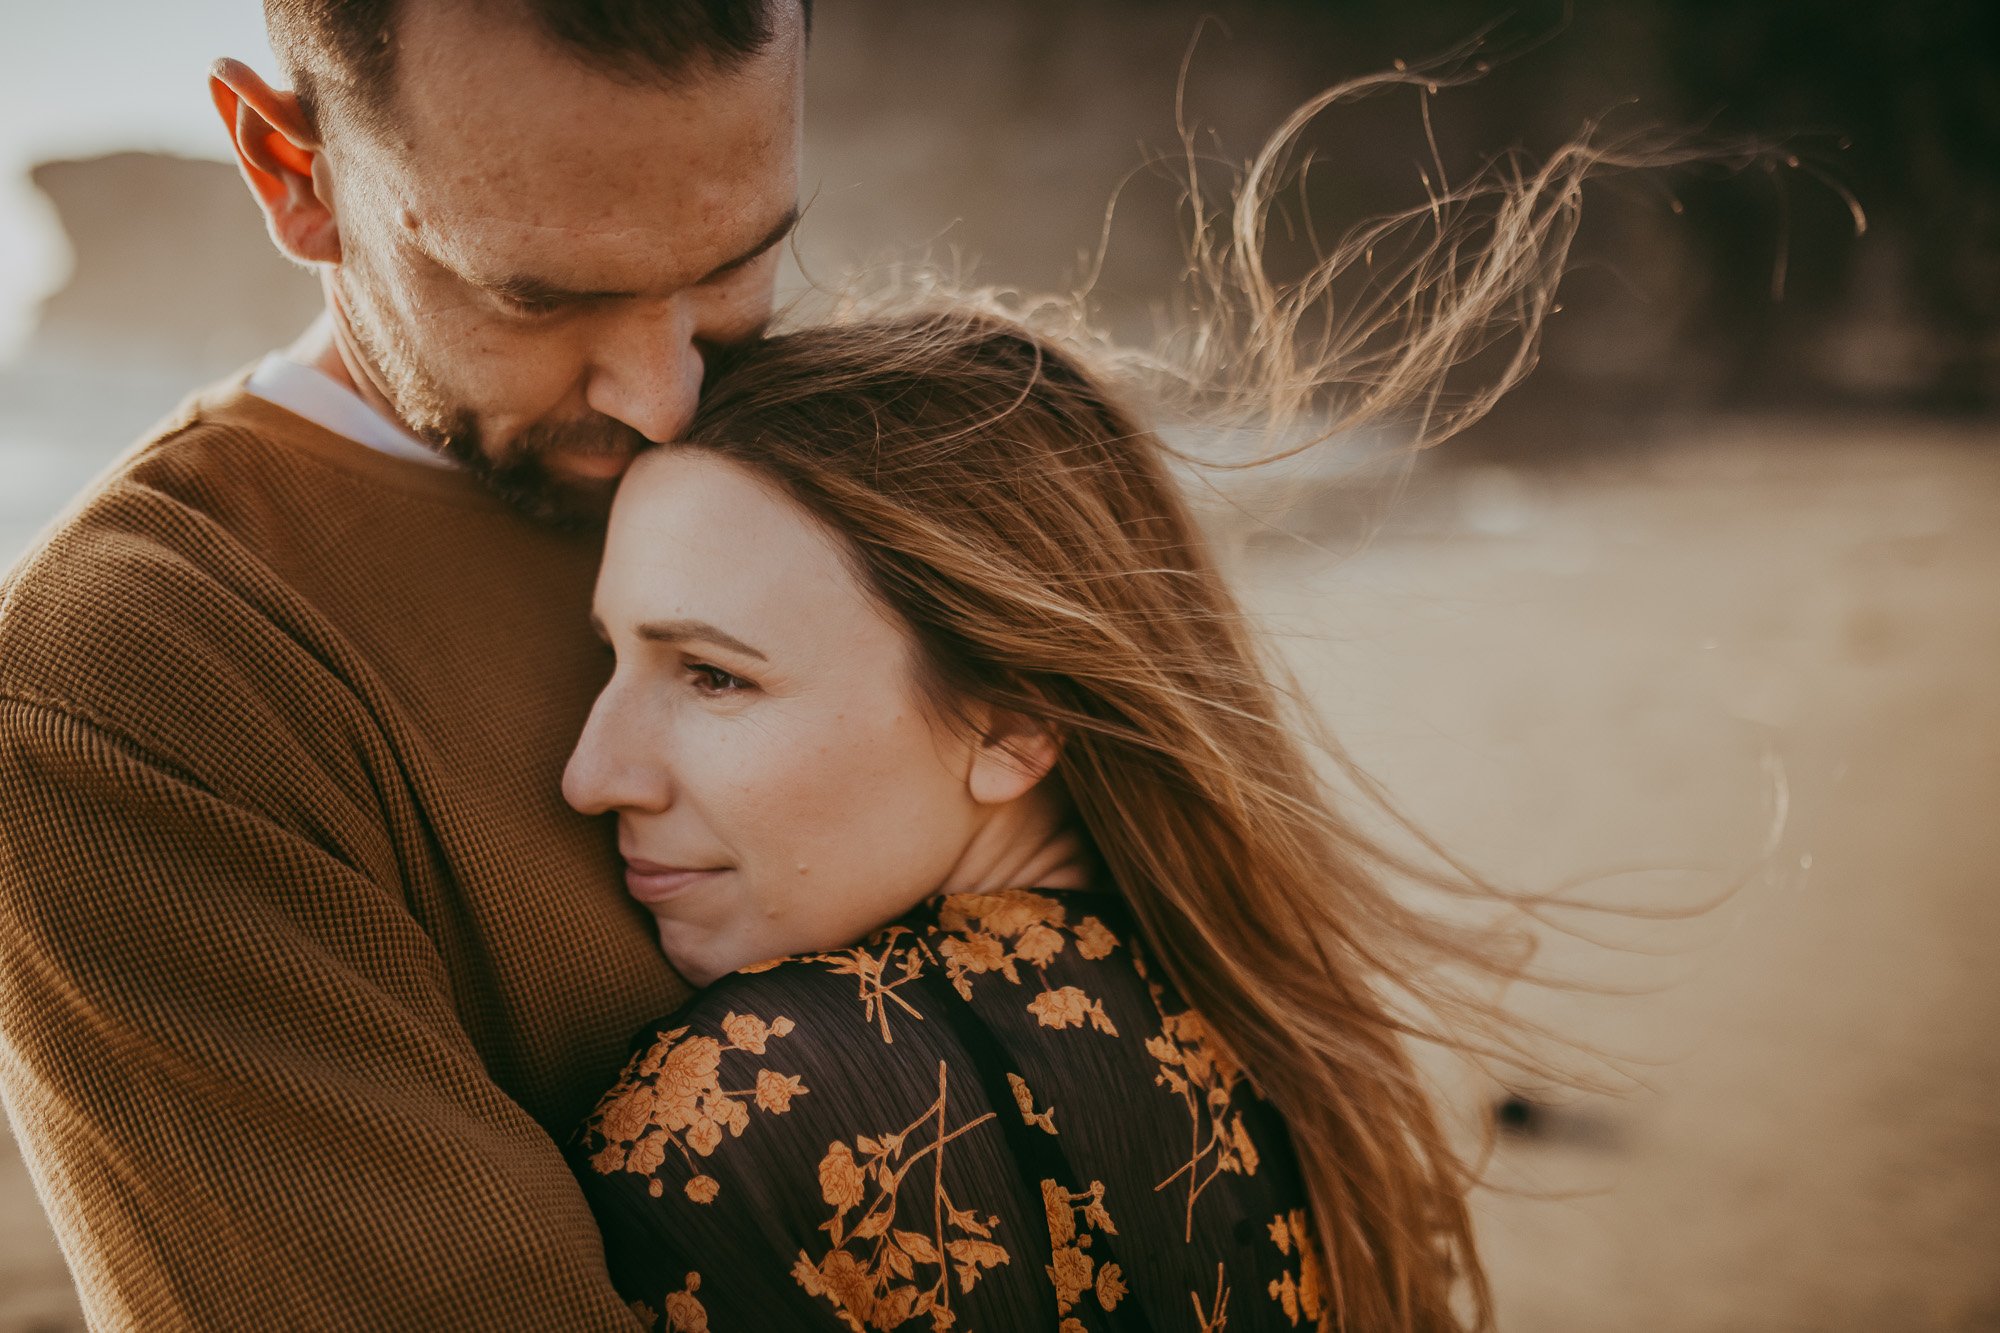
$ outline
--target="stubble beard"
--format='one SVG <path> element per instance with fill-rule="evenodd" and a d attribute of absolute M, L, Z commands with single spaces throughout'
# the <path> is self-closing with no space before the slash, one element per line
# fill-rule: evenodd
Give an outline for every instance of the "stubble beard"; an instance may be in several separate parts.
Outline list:
<path fill-rule="evenodd" d="M 605 523 L 615 482 L 591 485 L 562 480 L 551 473 L 542 460 L 550 451 L 633 455 L 651 445 L 640 433 L 608 417 L 588 421 L 539 423 L 523 430 L 497 454 L 486 447 L 476 413 L 431 375 L 404 328 L 384 310 L 374 278 L 351 257 L 334 272 L 347 327 L 357 349 L 374 370 L 377 384 L 406 428 L 465 469 L 512 507 L 538 523 L 568 531 L 598 530 Z"/>

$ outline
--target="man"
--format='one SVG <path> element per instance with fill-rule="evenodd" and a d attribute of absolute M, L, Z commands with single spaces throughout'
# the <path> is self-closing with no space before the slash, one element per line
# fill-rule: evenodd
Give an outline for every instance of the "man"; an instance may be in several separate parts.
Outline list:
<path fill-rule="evenodd" d="M 606 1279 L 597 1232 L 555 1144 L 616 1074 L 629 1032 L 685 995 L 620 886 L 610 831 L 562 805 L 559 773 L 608 663 L 586 626 L 597 516 L 635 449 L 673 437 L 690 416 L 709 349 L 754 334 L 769 312 L 777 248 L 794 223 L 805 14 L 800 0 L 269 0 L 267 14 L 292 92 L 223 60 L 210 86 L 275 243 L 323 277 L 327 316 L 298 346 L 191 403 L 95 486 L 0 586 L 0 1067 L 9 1111 L 95 1327 L 631 1329 L 635 1321 Z"/>

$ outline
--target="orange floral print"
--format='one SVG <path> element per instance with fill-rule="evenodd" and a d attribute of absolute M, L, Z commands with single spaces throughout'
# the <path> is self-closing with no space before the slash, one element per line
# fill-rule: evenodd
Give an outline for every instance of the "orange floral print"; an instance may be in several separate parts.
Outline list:
<path fill-rule="evenodd" d="M 647 1330 L 664 1329 L 664 1333 L 709 1333 L 710 1327 L 707 1311 L 696 1294 L 701 1284 L 699 1272 L 686 1273 L 682 1290 L 667 1292 L 664 1299 L 664 1317 L 643 1300 L 630 1302 L 629 1309 Z"/>
<path fill-rule="evenodd" d="M 922 1014 L 895 991 L 921 978 L 927 965 L 937 961 L 925 942 L 905 926 L 892 926 L 871 937 L 864 945 L 844 950 L 800 956 L 796 961 L 822 965 L 837 974 L 855 977 L 863 1005 L 864 1021 L 876 1024 L 884 1044 L 894 1044 L 889 1020 L 889 1006 L 894 1003 L 907 1016 L 922 1022 Z"/>
<path fill-rule="evenodd" d="M 1054 1107 L 1050 1106 L 1047 1110 L 1040 1112 L 1034 1111 L 1034 1099 L 1028 1084 L 1020 1075 L 1009 1072 L 1007 1078 L 1023 1120 L 1024 1124 L 1040 1128 L 1050 1135 L 1058 1134 L 1053 1121 Z"/>
<path fill-rule="evenodd" d="M 1092 961 L 1108 955 L 1119 944 L 1114 934 L 1094 915 L 1071 927 L 1066 906 L 1056 897 L 1027 890 L 947 895 L 939 905 L 939 925 L 950 934 L 937 946 L 955 990 L 966 1001 L 973 997 L 972 977 L 997 973 L 1016 986 L 1023 983 L 1020 964 L 1036 971 L 1042 987 L 1026 1006 L 1042 1026 L 1058 1029 L 1088 1025 L 1094 1030 L 1116 1038 L 1119 1032 L 1100 1002 L 1076 986 L 1050 987 L 1045 970 L 1076 940 L 1078 955 Z"/>
<path fill-rule="evenodd" d="M 1074 930 L 1079 954 L 1087 960 L 1095 961 L 1108 956 L 1118 945 L 1117 939 L 1107 927 L 1095 916 L 1086 916 Z"/>
<path fill-rule="evenodd" d="M 932 1103 L 899 1129 L 872 1132 L 880 1119 L 832 1121 L 819 1159 L 804 1145 L 784 1163 L 751 1162 L 768 1184 L 791 1179 L 807 1214 L 775 1263 L 844 1329 L 968 1333 L 966 1300 L 999 1300 L 1018 1326 L 1047 1327 L 1050 1296 L 1060 1333 L 1084 1333 L 1107 1313 L 1123 1318 L 1148 1275 L 1110 1261 L 1118 1233 L 1107 1197 L 1130 1227 L 1135 1206 L 1182 1213 L 1191 1255 L 1216 1264 L 1213 1284 L 1198 1278 L 1161 1295 L 1182 1305 L 1178 1328 L 1215 1333 L 1242 1326 L 1309 1328 L 1332 1320 L 1325 1271 L 1302 1208 L 1272 1214 L 1290 1200 L 1295 1168 L 1282 1137 L 1261 1142 L 1254 1082 L 1216 1032 L 1147 961 L 1131 921 L 1100 896 L 1012 890 L 933 899 L 929 916 L 886 928 L 861 945 L 745 969 L 805 971 L 814 996 L 855 985 L 859 1008 L 836 1016 L 817 1051 L 789 1042 L 795 1023 L 734 1012 L 663 1032 L 597 1106 L 575 1151 L 593 1190 L 614 1175 L 616 1192 L 685 1195 L 706 1221 L 768 1235 L 762 1200 L 699 1169 L 711 1156 L 761 1151 L 758 1142 L 727 1148 L 758 1116 L 789 1114 L 814 1085 L 813 1116 L 832 1112 L 858 1070 L 857 1106 L 936 1079 Z M 769 1280 L 765 1275 L 727 1273 L 693 1252 L 630 1293 L 640 1324 L 659 1333 L 704 1333 L 727 1282 Z M 1050 1047 L 1047 1065 L 1020 1051 L 995 1104 L 956 1057 L 941 1061 L 903 1023 L 936 1023 L 961 1002 L 1013 1052 L 1022 1039 Z M 1050 1180 L 1024 1162 L 987 1180 L 999 1141 L 961 1137 L 998 1134 L 1015 1113 L 1024 1125 L 1071 1143 L 1074 1175 Z M 1217 1260 L 1244 1219 L 1262 1220 L 1281 1258 L 1257 1270 L 1244 1306 L 1231 1288 L 1245 1276 Z M 1038 1188 L 1050 1241 L 1046 1263 L 1017 1265 L 1000 1214 L 1034 1205 Z M 1160 1168 L 1127 1152 L 1098 1162 L 1081 1157 L 1107 1141 L 1098 1117 L 1109 1117 L 1114 1151 L 1138 1135 L 1183 1146 Z M 1110 1095 L 1094 1076 L 1100 1054 L 1121 1083 Z M 677 1290 L 651 1286 L 698 1262 Z M 741 1294 L 752 1311 L 769 1289 L 749 1286 Z M 938 1039 L 963 1037 L 957 1014 Z M 1061 1109 L 1036 1093 L 1064 1095 Z"/>
<path fill-rule="evenodd" d="M 709 1323 L 707 1311 L 696 1294 L 701 1284 L 700 1273 L 687 1273 L 682 1291 L 667 1293 L 664 1303 L 666 1333 L 709 1333 Z"/>
<path fill-rule="evenodd" d="M 1088 1252 L 1093 1239 L 1090 1228 L 1111 1236 L 1118 1232 L 1104 1204 L 1105 1184 L 1095 1179 L 1085 1191 L 1071 1192 L 1052 1179 L 1043 1179 L 1041 1187 L 1053 1261 L 1045 1269 L 1056 1293 L 1058 1314 L 1068 1316 L 1087 1293 L 1093 1295 L 1101 1310 L 1114 1310 L 1127 1291 L 1119 1265 L 1110 1262 L 1099 1267 Z M 1077 1214 L 1083 1214 L 1084 1227 L 1077 1226 Z"/>
<path fill-rule="evenodd" d="M 1161 1032 L 1146 1041 L 1146 1049 L 1160 1067 L 1154 1082 L 1180 1099 L 1188 1116 L 1191 1136 L 1189 1158 L 1155 1188 L 1164 1189 L 1185 1174 L 1188 1182 L 1185 1216 L 1185 1236 L 1192 1240 L 1194 1205 L 1204 1190 L 1223 1172 L 1255 1176 L 1262 1158 L 1234 1106 L 1235 1092 L 1246 1079 L 1241 1067 L 1202 1016 L 1190 1009 L 1169 1013 L 1164 1006 L 1164 990 L 1156 983 L 1148 983 L 1162 1022 Z"/>
<path fill-rule="evenodd" d="M 797 1075 L 784 1075 L 768 1069 L 759 1069 L 753 1095 L 759 1108 L 776 1115 L 789 1110 L 791 1099 L 808 1091 Z"/>
<path fill-rule="evenodd" d="M 954 1129 L 947 1129 L 948 1066 L 938 1063 L 936 1100 L 902 1130 L 832 1143 L 817 1167 L 821 1196 L 836 1212 L 820 1229 L 828 1233 L 832 1248 L 816 1262 L 801 1249 L 791 1275 L 808 1294 L 827 1299 L 848 1329 L 895 1329 L 912 1319 L 929 1315 L 933 1333 L 942 1333 L 957 1324 L 951 1305 L 953 1276 L 960 1294 L 970 1291 L 984 1272 L 1012 1261 L 1006 1249 L 991 1238 L 999 1217 L 980 1215 L 952 1201 L 942 1178 L 947 1145 L 996 1117 L 990 1111 Z M 894 1227 L 902 1186 L 911 1169 L 928 1157 L 931 1162 L 931 1225 L 928 1233 Z M 912 1146 L 911 1138 L 927 1128 L 935 1135 L 929 1142 Z"/>
<path fill-rule="evenodd" d="M 1308 1213 L 1302 1209 L 1293 1209 L 1274 1218 L 1268 1225 L 1269 1235 L 1281 1254 L 1290 1258 L 1296 1253 L 1298 1272 L 1288 1270 L 1268 1284 L 1269 1296 L 1278 1301 L 1289 1322 L 1296 1328 L 1303 1319 L 1308 1325 L 1317 1327 L 1325 1311 L 1322 1294 L 1323 1280 L 1317 1248 L 1312 1238 Z"/>
<path fill-rule="evenodd" d="M 649 1192 L 658 1198 L 664 1186 L 656 1174 L 670 1149 L 680 1153 L 692 1174 L 683 1188 L 689 1200 L 709 1204 L 719 1195 L 719 1182 L 696 1169 L 695 1156 L 710 1156 L 725 1136 L 741 1136 L 750 1120 L 745 1096 L 768 1114 L 782 1114 L 793 1099 L 809 1091 L 798 1077 L 760 1068 L 753 1088 L 731 1090 L 721 1087 L 721 1061 L 725 1053 L 765 1054 L 769 1040 L 782 1038 L 796 1029 L 792 1019 L 781 1016 L 767 1024 L 760 1018 L 731 1012 L 720 1025 L 728 1044 L 711 1036 L 688 1036 L 688 1027 L 672 1029 L 629 1062 L 623 1074 L 586 1122 L 585 1135 L 603 1140 L 590 1159 L 591 1166 L 604 1175 L 626 1170 L 650 1178 Z"/>
<path fill-rule="evenodd" d="M 1225 1278 L 1225 1265 L 1217 1263 L 1216 1293 L 1206 1307 L 1199 1293 L 1189 1293 L 1194 1306 L 1198 1333 L 1225 1333 L 1228 1319 L 1228 1306 L 1230 1291 Z"/>
<path fill-rule="evenodd" d="M 884 1042 L 894 1044 L 889 1018 L 891 1005 L 920 1022 L 923 1015 L 896 991 L 923 976 L 927 968 L 941 962 L 961 999 L 972 1000 L 972 977 L 995 973 L 1015 985 L 1023 984 L 1022 964 L 1035 971 L 1042 985 L 1027 1007 L 1044 1027 L 1085 1027 L 1116 1038 L 1118 1031 L 1101 1004 L 1074 986 L 1051 989 L 1045 969 L 1074 943 L 1079 957 L 1100 960 L 1120 946 L 1116 935 L 1094 914 L 1071 926 L 1065 905 L 1055 897 L 1024 889 L 948 895 L 939 901 L 939 938 L 935 949 L 904 925 L 891 926 L 853 949 L 806 955 L 791 961 L 811 963 L 856 978 L 865 1021 L 876 1025 Z M 743 970 L 766 971 L 788 960 L 779 960 Z"/>

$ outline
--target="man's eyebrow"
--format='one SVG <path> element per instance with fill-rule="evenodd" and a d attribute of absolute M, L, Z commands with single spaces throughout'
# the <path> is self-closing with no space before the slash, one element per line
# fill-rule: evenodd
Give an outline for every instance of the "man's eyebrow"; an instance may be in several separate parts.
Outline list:
<path fill-rule="evenodd" d="M 727 275 L 754 262 L 782 243 L 796 229 L 801 217 L 801 210 L 795 203 L 756 244 L 738 256 L 718 266 L 698 281 L 705 283 Z"/>
<path fill-rule="evenodd" d="M 708 622 L 692 619 L 675 619 L 662 621 L 648 621 L 637 626 L 635 632 L 640 639 L 650 642 L 673 644 L 702 641 L 730 649 L 762 662 L 768 660 L 763 653 Z M 610 636 L 601 619 L 593 614 L 590 623 L 600 638 L 608 640 Z"/>
<path fill-rule="evenodd" d="M 522 303 L 577 303 L 631 298 L 640 294 L 629 290 L 577 290 L 525 275 L 484 277 L 459 271 L 458 276 L 467 283 L 501 297 Z M 718 279 L 754 262 L 783 242 L 797 226 L 801 216 L 801 209 L 794 204 L 761 239 L 740 255 L 719 265 L 697 280 L 697 285 Z"/>
<path fill-rule="evenodd" d="M 560 303 L 619 299 L 637 296 L 637 292 L 620 290 L 576 290 L 525 275 L 509 275 L 498 277 L 484 277 L 459 271 L 458 276 L 468 284 L 503 298 L 526 303 Z"/>
<path fill-rule="evenodd" d="M 493 294 L 522 302 L 577 302 L 581 300 L 617 300 L 623 296 L 638 296 L 638 292 L 611 292 L 607 290 L 582 290 L 519 272 L 494 276 L 469 271 L 433 253 L 429 261 L 465 284 Z"/>

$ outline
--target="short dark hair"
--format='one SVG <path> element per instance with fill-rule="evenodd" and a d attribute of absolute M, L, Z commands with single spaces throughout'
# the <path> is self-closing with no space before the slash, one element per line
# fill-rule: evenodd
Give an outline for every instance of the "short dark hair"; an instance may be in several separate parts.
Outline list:
<path fill-rule="evenodd" d="M 796 2 L 810 26 L 812 0 L 465 0 L 524 17 L 559 47 L 613 76 L 644 82 L 666 81 L 691 72 L 728 72 L 763 51 L 775 37 L 780 12 Z M 307 115 L 317 123 L 324 108 L 337 95 L 367 123 L 380 115 L 392 99 L 399 0 L 263 0 L 270 37 Z"/>

